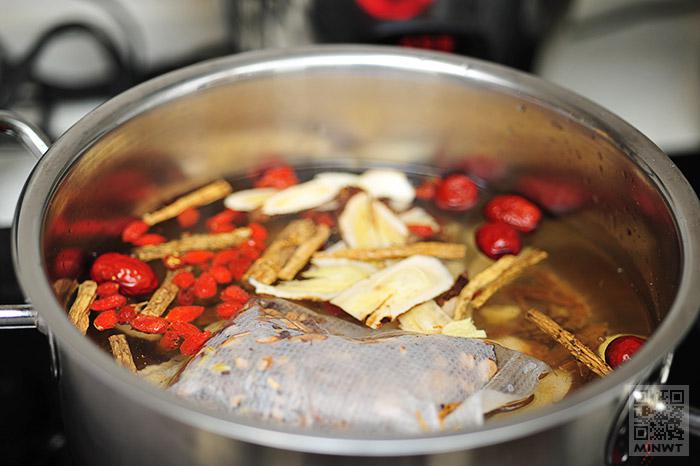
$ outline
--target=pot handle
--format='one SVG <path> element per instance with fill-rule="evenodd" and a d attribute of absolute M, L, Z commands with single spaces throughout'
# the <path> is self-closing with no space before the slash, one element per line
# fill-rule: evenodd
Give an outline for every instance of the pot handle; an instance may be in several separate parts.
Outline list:
<path fill-rule="evenodd" d="M 39 328 L 38 315 L 31 305 L 23 304 L 25 305 L 0 305 L 0 330 L 7 329 Z"/>
<path fill-rule="evenodd" d="M 0 133 L 9 135 L 15 138 L 38 160 L 48 149 L 50 145 L 50 140 L 39 128 L 24 118 L 13 112 L 4 110 L 0 110 Z"/>

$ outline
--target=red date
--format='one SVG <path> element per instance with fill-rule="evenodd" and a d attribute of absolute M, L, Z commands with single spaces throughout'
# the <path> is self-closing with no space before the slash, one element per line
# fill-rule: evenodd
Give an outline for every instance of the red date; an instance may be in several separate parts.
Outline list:
<path fill-rule="evenodd" d="M 156 274 L 150 266 L 141 260 L 119 253 L 105 253 L 97 258 L 92 266 L 90 274 L 93 280 L 99 283 L 110 281 L 118 283 L 122 292 L 127 295 L 132 296 L 138 296 L 147 294 L 153 292 L 158 286 L 158 280 Z"/>

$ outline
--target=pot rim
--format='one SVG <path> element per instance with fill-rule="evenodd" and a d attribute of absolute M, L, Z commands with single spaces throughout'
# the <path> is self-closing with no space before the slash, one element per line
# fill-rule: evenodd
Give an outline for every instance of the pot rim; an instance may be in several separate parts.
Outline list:
<path fill-rule="evenodd" d="M 692 324 L 700 305 L 700 274 L 700 204 L 692 188 L 668 157 L 646 137 L 620 118 L 582 97 L 531 75 L 479 60 L 447 54 L 390 47 L 345 45 L 341 46 L 315 46 L 292 49 L 257 51 L 211 60 L 172 72 L 139 85 L 111 99 L 84 117 L 59 138 L 36 165 L 24 187 L 15 216 L 13 240 L 14 262 L 22 288 L 60 345 L 60 349 L 85 370 L 138 403 L 157 410 L 160 414 L 227 437 L 281 449 L 342 455 L 383 456 L 430 454 L 479 447 L 529 435 L 565 422 L 614 399 L 623 399 L 631 389 L 632 384 L 650 371 L 674 348 Z M 91 145 L 117 126 L 139 114 L 185 95 L 226 83 L 279 74 L 358 67 L 369 69 L 399 70 L 468 81 L 532 100 L 597 131 L 600 137 L 608 138 L 645 172 L 664 198 L 673 214 L 682 256 L 679 288 L 668 315 L 636 356 L 611 375 L 587 385 L 555 405 L 530 413 L 490 422 L 485 427 L 446 434 L 360 437 L 356 435 L 328 434 L 317 430 L 301 431 L 230 416 L 195 405 L 137 378 L 112 362 L 112 358 L 77 331 L 56 299 L 45 275 L 42 251 L 43 224 L 49 200 L 71 167 Z"/>

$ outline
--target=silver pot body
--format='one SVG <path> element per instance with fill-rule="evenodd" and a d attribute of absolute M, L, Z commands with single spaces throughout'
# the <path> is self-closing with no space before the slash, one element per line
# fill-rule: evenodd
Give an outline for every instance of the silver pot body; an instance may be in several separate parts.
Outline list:
<path fill-rule="evenodd" d="M 522 73 L 462 57 L 388 48 L 352 47 L 317 47 L 306 49 L 246 54 L 196 65 L 147 82 L 115 98 L 89 114 L 59 139 L 39 162 L 25 188 L 15 224 L 15 260 L 21 285 L 58 349 L 61 388 L 66 424 L 77 459 L 89 464 L 272 464 L 299 465 L 363 463 L 408 465 L 535 464 L 603 464 L 607 445 L 632 386 L 650 377 L 681 339 L 700 306 L 700 210 L 696 196 L 670 160 L 652 143 L 620 119 L 580 97 Z M 560 403 L 537 412 L 491 422 L 479 430 L 414 437 L 350 437 L 322 431 L 293 431 L 245 419 L 231 419 L 169 395 L 123 370 L 72 326 L 50 287 L 51 261 L 60 249 L 108 250 L 116 239 L 123 217 L 150 209 L 178 193 L 213 178 L 244 173 L 273 158 L 300 165 L 353 166 L 400 164 L 421 173 L 468 166 L 506 190 L 527 175 L 566 180 L 580 196 L 581 206 L 565 218 L 608 253 L 616 265 L 630 271 L 640 295 L 661 325 L 639 354 L 612 375 L 580 389 Z"/>

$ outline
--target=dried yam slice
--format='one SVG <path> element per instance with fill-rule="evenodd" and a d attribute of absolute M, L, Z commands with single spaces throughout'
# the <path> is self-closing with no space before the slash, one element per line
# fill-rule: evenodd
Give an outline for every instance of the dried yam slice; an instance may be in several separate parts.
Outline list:
<path fill-rule="evenodd" d="M 278 190 L 273 188 L 257 188 L 238 191 L 231 194 L 225 198 L 224 203 L 225 207 L 234 210 L 244 212 L 250 212 L 262 207 L 267 200 L 278 192 Z"/>

